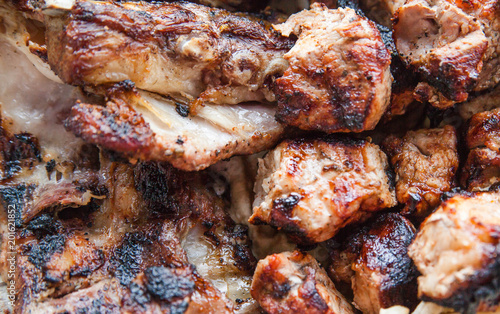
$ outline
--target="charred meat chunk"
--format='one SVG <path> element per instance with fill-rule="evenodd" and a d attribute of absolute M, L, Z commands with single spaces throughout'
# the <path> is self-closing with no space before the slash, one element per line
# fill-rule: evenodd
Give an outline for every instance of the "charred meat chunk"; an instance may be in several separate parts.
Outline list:
<path fill-rule="evenodd" d="M 326 313 L 331 314 L 354 313 L 352 307 L 336 289 L 333 283 L 315 259 L 307 253 L 296 251 L 270 255 L 259 261 L 253 278 L 251 294 L 265 311 L 271 314 L 278 313 Z"/>
<path fill-rule="evenodd" d="M 432 214 L 424 221 L 414 241 L 410 246 L 408 253 L 422 275 L 418 279 L 418 294 L 420 299 L 433 302 L 462 312 L 473 313 L 477 311 L 493 311 L 500 302 L 500 244 L 499 240 L 500 224 L 500 193 L 483 193 L 456 195 L 446 201 Z"/>
<path fill-rule="evenodd" d="M 380 309 L 387 308 L 397 305 L 413 308 L 418 304 L 417 293 L 417 277 L 418 273 L 415 266 L 407 253 L 408 247 L 413 239 L 416 231 L 410 221 L 397 213 L 388 213 L 379 216 L 353 231 L 347 230 L 333 239 L 329 244 L 332 248 L 330 252 L 331 260 L 330 273 L 336 282 L 346 282 L 352 285 L 354 292 L 354 305 L 364 313 L 379 313 Z"/>
<path fill-rule="evenodd" d="M 293 15 L 284 23 L 273 27 L 286 36 L 296 35 L 298 39 L 292 49 L 283 56 L 291 64 L 282 77 L 278 78 L 274 88 L 278 102 L 277 120 L 307 130 L 319 130 L 330 133 L 335 132 L 358 132 L 374 129 L 389 104 L 392 80 L 390 70 L 391 56 L 381 38 L 380 33 L 374 24 L 351 9 L 328 10 L 324 5 L 316 3 L 311 5 L 311 10 L 306 10 Z"/>
<path fill-rule="evenodd" d="M 470 150 L 467 160 L 462 170 L 461 179 L 461 185 L 472 191 L 484 191 L 500 183 L 500 109 L 493 109 L 495 110 L 478 113 L 472 116 L 468 123 L 468 128 L 466 136 L 466 142 L 467 146 Z"/>
<path fill-rule="evenodd" d="M 342 228 L 348 224 L 366 219 L 374 212 L 396 205 L 395 193 L 391 182 L 387 174 L 389 170 L 386 156 L 377 145 L 364 140 L 344 139 L 327 137 L 316 139 L 305 138 L 285 141 L 259 161 L 259 169 L 255 187 L 256 197 L 250 222 L 255 224 L 264 223 L 283 229 L 295 241 L 301 243 L 314 243 L 324 241 L 332 237 Z"/>
<path fill-rule="evenodd" d="M 396 195 L 399 202 L 405 205 L 403 213 L 424 217 L 441 202 L 440 198 L 443 193 L 451 190 L 455 185 L 455 176 L 459 163 L 457 148 L 457 136 L 455 130 L 451 125 L 438 129 L 423 129 L 415 131 L 410 131 L 402 138 L 392 135 L 385 139 L 383 146 L 390 159 L 391 164 L 396 174 Z"/>

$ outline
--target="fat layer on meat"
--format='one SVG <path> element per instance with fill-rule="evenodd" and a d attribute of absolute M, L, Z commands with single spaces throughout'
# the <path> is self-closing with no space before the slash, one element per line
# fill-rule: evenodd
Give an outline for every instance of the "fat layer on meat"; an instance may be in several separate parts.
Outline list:
<path fill-rule="evenodd" d="M 279 313 L 326 313 L 330 314 L 339 313 L 355 313 L 347 301 L 336 289 L 333 283 L 318 263 L 311 255 L 297 251 L 271 255 L 258 262 L 252 283 L 252 295 L 264 310 L 270 314 Z"/>
<path fill-rule="evenodd" d="M 250 222 L 254 224 L 266 223 L 284 230 L 295 241 L 304 243 L 324 241 L 332 237 L 342 228 L 348 224 L 368 218 L 372 212 L 396 205 L 394 189 L 387 174 L 389 170 L 386 156 L 377 145 L 364 140 L 339 139 L 332 137 L 314 139 L 304 139 L 286 140 L 260 160 L 258 174 L 255 186 L 256 197 Z"/>

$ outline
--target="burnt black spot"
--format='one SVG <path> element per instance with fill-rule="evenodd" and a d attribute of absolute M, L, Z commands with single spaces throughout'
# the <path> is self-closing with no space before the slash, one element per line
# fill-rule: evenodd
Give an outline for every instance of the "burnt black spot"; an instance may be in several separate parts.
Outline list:
<path fill-rule="evenodd" d="M 138 284 L 134 282 L 131 282 L 129 287 L 131 295 L 131 299 L 136 303 L 143 308 L 145 308 L 145 305 L 151 301 L 151 299 L 150 295 L 146 292 L 144 288 Z"/>
<path fill-rule="evenodd" d="M 181 136 L 178 136 L 178 140 L 177 138 L 176 142 L 178 145 L 183 145 L 184 143 L 184 141 Z"/>
<path fill-rule="evenodd" d="M 275 281 L 273 281 L 272 284 L 272 293 L 273 297 L 277 299 L 281 299 L 285 297 L 288 293 L 290 291 L 291 287 L 290 283 L 287 281 L 284 283 L 280 284 L 279 282 Z"/>
<path fill-rule="evenodd" d="M 173 173 L 173 169 L 169 165 L 151 162 L 149 163 L 140 163 L 134 170 L 134 174 L 135 186 L 138 191 L 141 192 L 145 202 L 152 211 L 161 212 L 169 209 L 169 190 L 171 186 L 176 186 L 177 182 L 177 178 Z"/>
<path fill-rule="evenodd" d="M 53 159 L 48 162 L 47 163 L 45 167 L 48 174 L 50 174 L 54 171 L 56 164 L 55 160 Z"/>
<path fill-rule="evenodd" d="M 316 288 L 315 270 L 310 267 L 306 267 L 305 270 L 308 273 L 306 279 L 300 288 L 298 292 L 300 297 L 306 300 L 309 307 L 315 308 L 321 312 L 325 312 L 328 310 L 328 306 L 319 293 Z"/>
<path fill-rule="evenodd" d="M 176 274 L 173 269 L 160 266 L 158 267 L 150 267 L 144 272 L 146 280 L 146 290 L 154 297 L 163 301 L 171 302 L 191 296 L 195 286 L 193 278 L 190 276 L 180 276 Z"/>
<path fill-rule="evenodd" d="M 140 271 L 141 266 L 143 259 L 142 255 L 145 248 L 144 247 L 148 245 L 152 245 L 152 243 L 141 231 L 136 233 L 132 233 L 126 234 L 122 243 L 119 247 L 114 250 L 111 260 L 111 264 L 114 269 L 114 274 L 119 280 L 121 284 L 127 286 L 136 276 Z"/>
<path fill-rule="evenodd" d="M 189 106 L 185 104 L 183 104 L 176 102 L 176 111 L 180 116 L 184 117 L 188 117 L 189 113 Z"/>
<path fill-rule="evenodd" d="M 111 303 L 112 301 L 105 297 L 104 292 L 103 294 L 100 290 L 98 294 L 99 295 L 97 299 L 92 300 L 91 304 L 85 307 L 80 307 L 75 310 L 75 314 L 113 314 L 118 312 L 118 305 Z"/>
<path fill-rule="evenodd" d="M 31 231 L 39 239 L 45 236 L 49 235 L 53 235 L 60 231 L 62 227 L 59 221 L 54 220 L 53 217 L 48 214 L 43 214 L 37 217 L 36 217 L 29 222 L 26 228 Z"/>
<path fill-rule="evenodd" d="M 291 193 L 290 195 L 284 198 L 277 199 L 273 201 L 273 209 L 279 211 L 283 213 L 288 217 L 290 216 L 293 209 L 299 202 L 302 197 L 300 194 L 295 193 Z"/>
<path fill-rule="evenodd" d="M 0 189 L 0 200 L 4 208 L 9 212 L 13 209 L 15 213 L 15 222 L 16 228 L 21 228 L 23 224 L 22 216 L 25 206 L 29 200 L 33 199 L 33 193 L 37 186 L 33 184 L 27 185 L 23 183 L 16 186 L 2 187 Z"/>
<path fill-rule="evenodd" d="M 63 250 L 66 239 L 65 235 L 61 234 L 54 235 L 49 235 L 45 237 L 38 243 L 31 246 L 28 255 L 28 259 L 33 265 L 39 269 L 43 269 L 45 265 L 51 258 L 53 254 L 62 252 Z"/>
<path fill-rule="evenodd" d="M 28 133 L 22 133 L 11 136 L 0 127 L 0 149 L 3 159 L 2 163 L 3 169 L 3 178 L 11 178 L 24 167 L 32 168 L 35 162 L 40 162 L 41 160 L 40 147 L 37 138 Z"/>

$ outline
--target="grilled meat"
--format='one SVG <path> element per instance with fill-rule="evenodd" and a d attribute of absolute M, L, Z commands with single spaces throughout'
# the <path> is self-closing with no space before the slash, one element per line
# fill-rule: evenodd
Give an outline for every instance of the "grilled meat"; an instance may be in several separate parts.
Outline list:
<path fill-rule="evenodd" d="M 353 309 L 341 294 L 336 290 L 334 285 L 325 272 L 311 255 L 297 251 L 270 255 L 259 262 L 252 281 L 252 295 L 266 312 L 271 313 L 326 313 L 330 314 L 337 313 L 354 313 Z"/>
<path fill-rule="evenodd" d="M 222 104 L 235 104 L 247 101 L 274 101 L 274 96 L 268 87 L 274 76 L 281 75 L 288 65 L 282 55 L 293 46 L 293 41 L 280 36 L 262 21 L 240 14 L 231 14 L 225 11 L 185 2 L 164 4 L 89 2 L 77 2 L 71 11 L 61 17 L 47 18 L 47 45 L 49 61 L 54 71 L 67 83 L 79 85 L 96 85 L 130 80 L 140 89 L 165 95 L 186 97 L 193 102 L 193 107 L 208 102 Z"/>
<path fill-rule="evenodd" d="M 457 105 L 458 112 L 463 120 L 469 120 L 473 115 L 481 112 L 493 110 L 494 109 L 500 107 L 500 85 L 497 85 L 494 89 L 481 93 L 472 96 L 465 102 L 461 103 Z"/>
<path fill-rule="evenodd" d="M 411 222 L 398 214 L 390 213 L 380 215 L 357 229 L 344 231 L 329 242 L 331 261 L 330 272 L 335 281 L 351 283 L 354 291 L 354 305 L 364 313 L 379 313 L 381 309 L 399 305 L 413 308 L 418 304 L 417 293 L 417 277 L 418 273 L 411 259 L 407 254 L 408 247 L 413 239 L 416 231 Z"/>
<path fill-rule="evenodd" d="M 410 246 L 408 253 L 413 260 L 422 275 L 418 279 L 419 298 L 453 308 L 458 311 L 469 312 L 494 310 L 500 300 L 499 271 L 499 253 L 500 247 L 498 234 L 500 222 L 500 195 L 496 193 L 471 194 L 457 195 L 447 200 L 430 216 L 423 223 L 414 241 Z"/>
<path fill-rule="evenodd" d="M 466 144 L 470 151 L 466 162 L 462 170 L 461 182 L 464 187 L 471 191 L 484 191 L 497 184 L 500 183 L 500 142 L 498 137 L 500 130 L 500 108 L 491 111 L 487 111 L 475 114 L 469 121 L 466 137 Z"/>
<path fill-rule="evenodd" d="M 297 35 L 298 40 L 291 50 L 284 55 L 285 59 L 290 62 L 290 66 L 281 77 L 276 80 L 275 92 L 278 100 L 277 120 L 307 130 L 319 130 L 327 132 L 357 132 L 373 129 L 388 106 L 392 80 L 390 72 L 390 55 L 385 46 L 375 25 L 366 19 L 358 15 L 351 9 L 328 10 L 323 4 L 312 4 L 311 10 L 303 11 L 292 16 L 285 23 L 273 26 L 285 36 Z"/>
<path fill-rule="evenodd" d="M 399 203 L 405 204 L 403 213 L 424 217 L 440 203 L 440 198 L 443 193 L 451 190 L 455 185 L 455 176 L 459 163 L 457 148 L 457 137 L 455 129 L 448 125 L 440 129 L 423 129 L 416 131 L 410 131 L 402 138 L 392 135 L 385 139 L 383 146 L 389 157 L 396 174 L 396 195 Z"/>
<path fill-rule="evenodd" d="M 387 174 L 388 170 L 387 158 L 378 146 L 363 140 L 339 139 L 331 137 L 316 139 L 297 139 L 284 141 L 259 162 L 259 168 L 255 188 L 256 195 L 253 213 L 249 221 L 254 224 L 266 223 L 284 230 L 295 241 L 301 243 L 314 243 L 324 241 L 332 237 L 342 228 L 348 224 L 368 218 L 372 212 L 396 205 L 394 190 Z"/>
<path fill-rule="evenodd" d="M 200 108 L 196 116 L 190 115 L 188 105 L 150 93 L 136 90 L 125 84 L 120 84 L 120 87 L 108 90 L 108 100 L 105 106 L 83 103 L 76 104 L 72 109 L 70 115 L 65 124 L 67 129 L 86 141 L 120 153 L 131 158 L 147 160 L 159 160 L 168 161 L 176 167 L 187 171 L 203 169 L 216 162 L 237 154 L 252 154 L 272 147 L 280 138 L 284 129 L 274 118 L 275 109 L 268 105 L 260 104 L 241 104 L 229 106 L 219 105 L 207 105 Z"/>
<path fill-rule="evenodd" d="M 435 1 L 419 0 L 407 1 L 396 13 L 394 20 L 394 36 L 397 49 L 407 63 L 417 68 L 435 90 L 434 94 L 442 94 L 451 101 L 447 102 L 449 106 L 456 102 L 466 101 L 469 92 L 473 90 L 482 90 L 495 86 L 499 81 L 500 68 L 497 54 L 499 24 L 498 23 L 498 6 L 496 1 L 479 1 L 460 2 L 444 0 Z"/>

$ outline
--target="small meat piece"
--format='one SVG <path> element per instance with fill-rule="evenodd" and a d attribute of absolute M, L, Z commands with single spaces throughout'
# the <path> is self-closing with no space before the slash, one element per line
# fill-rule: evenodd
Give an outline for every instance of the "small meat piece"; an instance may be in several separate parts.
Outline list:
<path fill-rule="evenodd" d="M 422 217 L 426 215 L 440 203 L 440 198 L 443 193 L 451 190 L 455 185 L 455 176 L 459 163 L 457 148 L 457 136 L 454 127 L 448 125 L 443 128 L 435 129 L 423 129 L 416 131 L 410 131 L 402 138 L 391 135 L 384 140 L 383 147 L 390 159 L 391 164 L 396 174 L 396 195 L 399 203 L 405 204 L 403 213 Z"/>
<path fill-rule="evenodd" d="M 474 313 L 478 311 L 493 311 L 500 302 L 500 193 L 479 193 L 472 194 L 456 195 L 446 201 L 431 215 L 424 221 L 414 241 L 410 246 L 408 253 L 422 275 L 418 279 L 418 294 L 420 299 L 436 303 L 463 313 Z"/>
<path fill-rule="evenodd" d="M 388 176 L 389 168 L 386 156 L 377 145 L 364 140 L 344 139 L 327 137 L 318 139 L 306 139 L 286 140 L 260 160 L 258 174 L 255 186 L 256 198 L 254 202 L 253 214 L 249 220 L 252 224 L 266 223 L 284 230 L 295 241 L 301 243 L 315 243 L 324 241 L 332 237 L 342 228 L 348 224 L 368 218 L 372 212 L 396 205 L 394 189 Z"/>
<path fill-rule="evenodd" d="M 278 101 L 277 120 L 305 130 L 319 130 L 330 133 L 337 132 L 359 132 L 373 129 L 389 104 L 392 80 L 390 70 L 391 57 L 381 38 L 380 33 L 374 23 L 358 15 L 351 9 L 328 10 L 324 5 L 316 3 L 311 5 L 311 10 L 306 10 L 293 15 L 284 23 L 273 27 L 286 36 L 297 35 L 298 40 L 291 50 L 283 56 L 291 64 L 283 76 L 277 79 L 274 90 Z"/>
<path fill-rule="evenodd" d="M 481 112 L 488 111 L 495 109 L 500 107 L 500 85 L 495 86 L 497 87 L 482 93 L 479 93 L 475 95 L 471 95 L 467 101 L 457 105 L 458 112 L 463 120 L 468 120 L 474 115 Z"/>
<path fill-rule="evenodd" d="M 425 78 L 431 86 L 451 100 L 450 105 L 454 102 L 461 102 L 466 100 L 469 92 L 487 89 L 496 85 L 500 80 L 500 63 L 498 59 L 499 55 L 497 51 L 499 36 L 500 24 L 498 18 L 498 6 L 496 0 L 485 0 L 463 1 L 441 0 L 436 1 L 424 0 L 410 0 L 397 10 L 394 19 L 394 36 L 397 50 L 407 63 L 415 67 Z"/>
<path fill-rule="evenodd" d="M 336 289 L 333 283 L 315 259 L 307 253 L 296 251 L 271 255 L 258 262 L 252 283 L 251 294 L 265 311 L 271 314 L 278 313 L 326 313 L 331 314 L 354 313 L 352 307 Z"/>
<path fill-rule="evenodd" d="M 293 45 L 294 41 L 280 36 L 266 22 L 244 14 L 234 14 L 227 11 L 186 2 L 164 3 L 125 2 L 119 3 L 78 1 L 68 13 L 46 19 L 48 60 L 52 68 L 66 83 L 77 85 L 92 85 L 107 84 L 130 80 L 139 88 L 164 95 L 185 97 L 197 104 L 208 102 L 223 104 L 235 104 L 248 101 L 274 101 L 274 95 L 268 86 L 273 77 L 282 74 L 289 64 L 282 57 Z"/>
<path fill-rule="evenodd" d="M 500 182 L 500 108 L 491 111 L 487 111 L 476 114 L 468 121 L 468 130 L 466 136 L 466 142 L 467 146 L 470 150 L 467 160 L 462 170 L 461 185 L 472 191 L 483 191 L 488 189 Z"/>
<path fill-rule="evenodd" d="M 349 230 L 340 234 L 328 244 L 333 248 L 330 252 L 332 263 L 330 267 L 330 272 L 335 280 L 351 283 L 354 291 L 354 305 L 364 313 L 378 314 L 381 309 L 388 308 L 398 304 L 410 308 L 415 308 L 418 303 L 417 294 L 417 270 L 407 253 L 408 247 L 413 239 L 416 231 L 410 221 L 396 213 L 383 214 L 354 231 Z"/>

